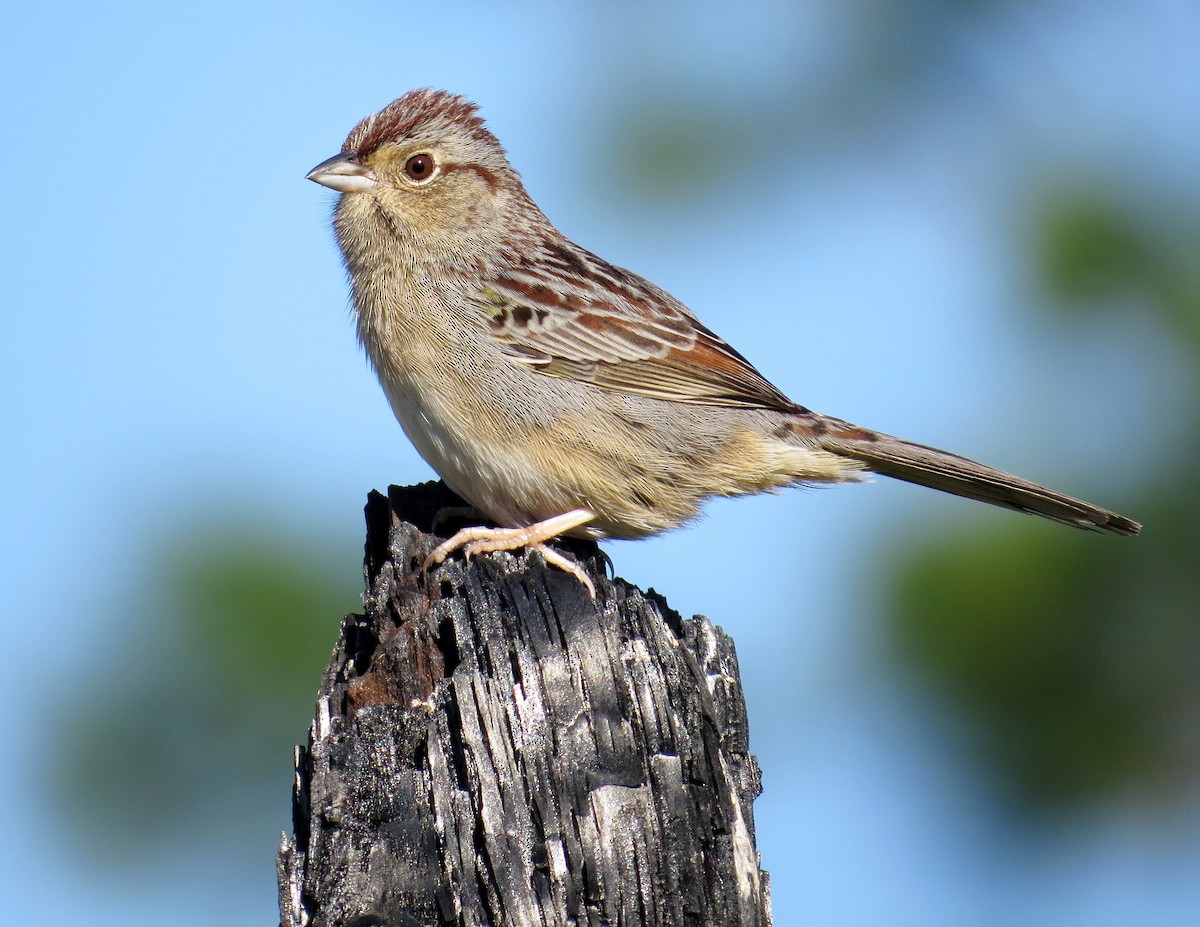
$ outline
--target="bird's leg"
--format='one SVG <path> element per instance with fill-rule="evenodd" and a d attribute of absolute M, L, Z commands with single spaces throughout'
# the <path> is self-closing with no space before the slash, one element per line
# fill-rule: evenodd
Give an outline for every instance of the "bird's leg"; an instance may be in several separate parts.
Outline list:
<path fill-rule="evenodd" d="M 506 528 L 477 526 L 464 528 L 434 549 L 423 564 L 423 571 L 443 562 L 452 553 L 461 547 L 468 559 L 476 554 L 529 548 L 541 552 L 547 563 L 574 575 L 587 589 L 591 596 L 595 598 L 595 589 L 590 579 L 578 564 L 546 546 L 546 542 L 593 520 L 596 514 L 586 509 L 576 509 L 521 528 Z"/>

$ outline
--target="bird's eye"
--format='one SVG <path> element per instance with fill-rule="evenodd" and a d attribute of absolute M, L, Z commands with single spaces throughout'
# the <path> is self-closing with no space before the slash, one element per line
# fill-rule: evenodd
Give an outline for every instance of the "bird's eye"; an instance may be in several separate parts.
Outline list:
<path fill-rule="evenodd" d="M 425 182 L 433 176 L 435 163 L 432 155 L 423 153 L 411 156 L 405 163 L 404 171 L 408 178 L 415 182 Z"/>

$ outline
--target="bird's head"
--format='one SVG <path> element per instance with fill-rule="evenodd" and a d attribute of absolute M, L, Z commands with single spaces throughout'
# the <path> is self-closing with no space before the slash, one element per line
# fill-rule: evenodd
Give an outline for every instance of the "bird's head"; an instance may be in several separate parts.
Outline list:
<path fill-rule="evenodd" d="M 341 193 L 335 213 L 335 227 L 349 264 L 358 255 L 391 248 L 408 263 L 459 261 L 488 252 L 502 242 L 505 228 L 511 232 L 539 213 L 526 194 L 517 173 L 509 164 L 502 147 L 477 114 L 477 106 L 460 96 L 429 88 L 411 91 L 358 124 L 347 138 L 340 153 L 316 166 L 306 177 Z"/>

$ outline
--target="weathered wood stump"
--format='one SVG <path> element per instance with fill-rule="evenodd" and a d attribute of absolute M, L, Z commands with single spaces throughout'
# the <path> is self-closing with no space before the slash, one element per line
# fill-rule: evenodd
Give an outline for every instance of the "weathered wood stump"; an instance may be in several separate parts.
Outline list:
<path fill-rule="evenodd" d="M 426 577 L 419 566 L 436 541 L 428 532 L 436 511 L 462 503 L 439 483 L 372 494 L 368 502 L 365 615 L 348 615 L 322 682 L 308 747 L 296 749 L 293 835 L 282 840 L 278 861 L 281 925 L 460 925 L 500 927 L 567 925 L 766 927 L 770 924 L 768 881 L 755 849 L 752 802 L 760 790 L 759 770 L 749 750 L 744 703 L 732 641 L 703 617 L 684 621 L 658 596 L 604 576 L 603 556 L 592 543 L 575 543 L 569 552 L 586 564 L 598 591 L 593 601 L 578 581 L 528 553 L 485 555 L 468 562 L 458 555 Z"/>

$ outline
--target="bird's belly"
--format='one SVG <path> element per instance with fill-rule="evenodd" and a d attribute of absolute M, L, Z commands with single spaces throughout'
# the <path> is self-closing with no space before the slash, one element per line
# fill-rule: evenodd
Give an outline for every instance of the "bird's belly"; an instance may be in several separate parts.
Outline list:
<path fill-rule="evenodd" d="M 642 538 L 676 528 L 697 517 L 705 499 L 769 490 L 806 477 L 805 469 L 779 457 L 808 453 L 762 437 L 762 428 L 743 419 L 754 413 L 724 412 L 672 404 L 670 410 L 655 410 L 656 401 L 619 394 L 601 394 L 605 408 L 596 410 L 595 387 L 558 380 L 554 391 L 538 390 L 540 374 L 517 371 L 502 386 L 492 383 L 488 391 L 461 388 L 471 378 L 459 378 L 459 389 L 439 392 L 428 383 L 393 382 L 384 386 L 395 414 L 416 449 L 452 489 L 502 527 L 522 527 L 580 508 L 595 512 L 595 520 L 569 533 L 584 537 Z M 512 392 L 496 401 L 496 391 L 512 388 Z"/>
<path fill-rule="evenodd" d="M 416 395 L 405 389 L 386 389 L 394 414 L 415 448 L 451 489 L 502 527 L 522 527 L 584 506 L 579 493 L 561 485 L 541 462 L 534 423 L 484 420 L 468 406 L 439 402 L 437 396 Z M 592 536 L 596 533 L 580 529 L 580 535 Z"/>

